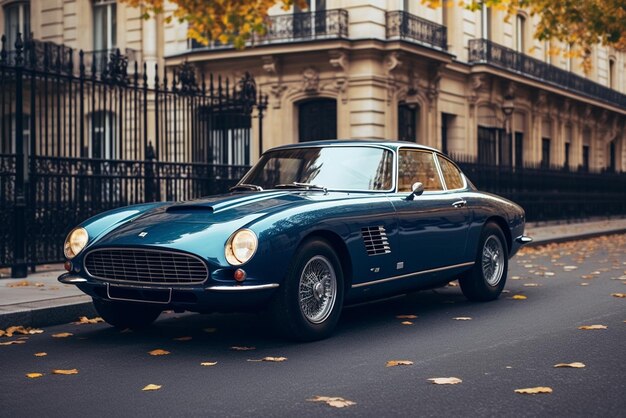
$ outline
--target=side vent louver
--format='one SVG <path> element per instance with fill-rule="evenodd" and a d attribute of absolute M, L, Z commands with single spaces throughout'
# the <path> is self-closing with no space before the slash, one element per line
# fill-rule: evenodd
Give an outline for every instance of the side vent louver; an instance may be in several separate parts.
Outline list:
<path fill-rule="evenodd" d="M 382 226 L 375 226 L 373 227 L 368 227 L 362 228 L 362 234 L 367 253 L 371 256 L 382 254 L 386 254 L 391 252 L 385 228 Z"/>

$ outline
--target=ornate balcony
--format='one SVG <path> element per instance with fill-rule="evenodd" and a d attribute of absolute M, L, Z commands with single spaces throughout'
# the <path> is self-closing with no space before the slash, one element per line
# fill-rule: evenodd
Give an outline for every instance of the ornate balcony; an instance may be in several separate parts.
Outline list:
<path fill-rule="evenodd" d="M 271 16 L 269 18 L 269 24 L 265 35 L 255 35 L 249 44 L 253 45 L 299 41 L 304 41 L 326 39 L 340 39 L 348 37 L 348 11 L 344 9 L 334 9 L 315 12 L 305 12 Z M 211 49 L 232 48 L 232 44 L 222 44 L 217 41 L 213 41 L 207 46 L 201 44 L 193 40 L 190 43 L 190 49 Z"/>
<path fill-rule="evenodd" d="M 443 50 L 447 50 L 447 31 L 446 27 L 430 21 L 421 18 L 404 11 L 391 11 L 386 13 L 386 39 L 392 39 L 397 38 L 414 42 L 430 47 Z"/>
<path fill-rule="evenodd" d="M 621 107 L 626 107 L 626 95 L 577 75 L 511 49 L 485 39 L 474 39 L 469 41 L 469 64 L 488 64 L 500 68 L 568 90 L 574 93 L 580 94 Z"/>

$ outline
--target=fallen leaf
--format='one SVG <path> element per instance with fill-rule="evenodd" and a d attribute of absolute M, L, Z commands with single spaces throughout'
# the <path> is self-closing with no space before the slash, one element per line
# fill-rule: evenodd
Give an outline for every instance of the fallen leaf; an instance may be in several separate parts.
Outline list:
<path fill-rule="evenodd" d="M 519 276 L 512 276 L 511 279 L 514 280 L 521 280 L 521 277 Z"/>
<path fill-rule="evenodd" d="M 413 322 L 409 321 L 404 321 L 400 323 L 403 325 L 413 325 Z"/>
<path fill-rule="evenodd" d="M 582 326 L 579 326 L 578 329 L 585 330 L 596 330 L 607 329 L 608 327 L 604 325 L 586 325 Z"/>
<path fill-rule="evenodd" d="M 555 368 L 582 368 L 586 367 L 584 363 L 578 362 L 575 362 L 571 363 L 560 363 L 553 366 Z"/>
<path fill-rule="evenodd" d="M 428 380 L 432 382 L 434 384 L 440 385 L 451 384 L 458 384 L 462 382 L 462 380 L 458 378 L 454 377 L 449 377 L 445 378 L 429 378 Z"/>
<path fill-rule="evenodd" d="M 526 283 L 522 285 L 525 287 L 537 287 L 541 286 L 540 284 L 536 283 Z"/>
<path fill-rule="evenodd" d="M 256 350 L 256 347 L 251 347 L 239 346 L 235 345 L 229 348 L 234 351 L 245 351 Z"/>
<path fill-rule="evenodd" d="M 32 379 L 41 377 L 44 375 L 41 373 L 29 373 L 25 376 Z"/>
<path fill-rule="evenodd" d="M 611 296 L 618 298 L 626 298 L 626 293 L 612 293 Z"/>
<path fill-rule="evenodd" d="M 447 286 L 452 287 L 458 287 L 458 283 L 456 282 L 451 282 L 447 284 L 449 285 Z"/>
<path fill-rule="evenodd" d="M 315 402 L 324 402 L 328 405 L 337 408 L 342 408 L 354 405 L 357 403 L 340 397 L 335 397 L 317 396 L 313 399 L 309 399 L 306 401 Z"/>
<path fill-rule="evenodd" d="M 68 337 L 73 336 L 73 334 L 68 332 L 63 332 L 65 333 L 61 333 L 53 334 L 52 337 L 57 338 L 64 338 Z"/>
<path fill-rule="evenodd" d="M 81 316 L 78 321 L 73 323 L 74 324 L 93 324 L 103 322 L 105 321 L 100 317 L 95 317 L 91 319 L 90 319 L 85 316 Z"/>
<path fill-rule="evenodd" d="M 149 384 L 143 388 L 142 391 L 153 391 L 161 389 L 162 386 L 161 385 Z"/>
<path fill-rule="evenodd" d="M 217 329 L 215 328 L 204 328 L 203 331 L 208 333 L 212 333 L 216 332 Z"/>
<path fill-rule="evenodd" d="M 19 326 L 10 326 L 5 330 L 1 330 L 0 336 L 12 337 L 15 334 L 30 335 L 43 333 L 43 330 L 34 328 Z"/>
<path fill-rule="evenodd" d="M 13 341 L 1 342 L 0 345 L 4 346 L 7 345 L 21 344 L 23 344 L 26 342 L 23 340 L 11 340 Z"/>
<path fill-rule="evenodd" d="M 78 369 L 56 369 L 52 371 L 53 374 L 66 375 L 71 375 L 78 374 Z"/>
<path fill-rule="evenodd" d="M 552 393 L 552 389 L 549 387 L 532 387 L 534 388 L 529 388 L 517 389 L 514 391 L 515 393 L 526 394 L 533 394 L 548 393 Z"/>
<path fill-rule="evenodd" d="M 14 287 L 22 287 L 35 286 L 35 283 L 25 280 L 17 282 L 8 284 L 7 283 L 7 287 L 13 288 Z"/>
<path fill-rule="evenodd" d="M 528 298 L 524 295 L 516 294 L 511 297 L 511 299 L 516 300 L 525 300 Z"/>
<path fill-rule="evenodd" d="M 414 364 L 413 361 L 405 360 L 391 360 L 386 362 L 386 367 L 390 367 L 408 365 L 412 365 Z"/>
<path fill-rule="evenodd" d="M 203 366 L 214 366 L 218 363 L 216 362 L 201 362 L 200 365 Z"/>
<path fill-rule="evenodd" d="M 463 321 L 472 320 L 472 318 L 470 317 L 455 317 L 453 318 L 454 320 Z"/>
<path fill-rule="evenodd" d="M 546 276 L 554 276 L 555 274 L 554 272 L 550 272 L 548 271 L 543 274 Z"/>
<path fill-rule="evenodd" d="M 590 284 L 587 282 L 584 282 L 580 283 L 580 286 L 587 286 Z"/>
<path fill-rule="evenodd" d="M 157 356 L 166 355 L 170 354 L 170 352 L 162 349 L 156 349 L 149 352 L 147 353 L 153 356 Z"/>
<path fill-rule="evenodd" d="M 282 362 L 287 360 L 287 358 L 285 357 L 265 357 L 261 359 L 249 359 L 246 361 L 253 362 Z"/>
<path fill-rule="evenodd" d="M 189 336 L 186 336 L 182 337 L 175 338 L 172 340 L 179 341 L 188 341 L 192 340 L 193 337 Z"/>
<path fill-rule="evenodd" d="M 569 271 L 567 272 L 575 270 L 579 267 L 570 265 L 568 266 L 564 266 L 563 269 L 565 271 Z"/>
<path fill-rule="evenodd" d="M 411 315 L 413 314 L 409 315 L 397 315 L 396 318 L 399 319 L 414 319 L 419 318 L 415 315 Z"/>
<path fill-rule="evenodd" d="M 47 356 L 47 353 L 45 352 L 37 352 L 39 353 L 35 353 L 34 356 L 39 357 Z"/>

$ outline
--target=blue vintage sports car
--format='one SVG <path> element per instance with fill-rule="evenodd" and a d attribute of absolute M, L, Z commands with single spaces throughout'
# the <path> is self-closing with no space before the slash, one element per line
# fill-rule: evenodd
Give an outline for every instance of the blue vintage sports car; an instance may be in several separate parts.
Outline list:
<path fill-rule="evenodd" d="M 410 143 L 353 140 L 316 142 L 278 147 L 265 152 L 258 162 L 228 194 L 175 203 L 158 202 L 121 208 L 93 217 L 70 232 L 64 246 L 67 273 L 59 277 L 60 282 L 74 284 L 93 298 L 95 308 L 108 323 L 121 328 L 147 326 L 165 309 L 200 312 L 233 311 L 268 308 L 280 330 L 291 337 L 304 341 L 328 337 L 337 323 L 344 304 L 415 290 L 438 287 L 458 278 L 463 294 L 471 300 L 486 301 L 498 298 L 506 282 L 508 259 L 531 238 L 524 236 L 525 213 L 521 207 L 503 198 L 478 191 L 450 159 L 436 150 Z"/>

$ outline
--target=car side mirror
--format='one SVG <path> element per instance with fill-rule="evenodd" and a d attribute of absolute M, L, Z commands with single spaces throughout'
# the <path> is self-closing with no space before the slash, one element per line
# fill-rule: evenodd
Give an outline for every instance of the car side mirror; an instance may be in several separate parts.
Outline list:
<path fill-rule="evenodd" d="M 422 183 L 421 182 L 417 182 L 412 185 L 412 190 L 411 195 L 407 196 L 407 200 L 412 200 L 415 198 L 414 197 L 422 195 L 424 191 L 424 187 Z"/>

